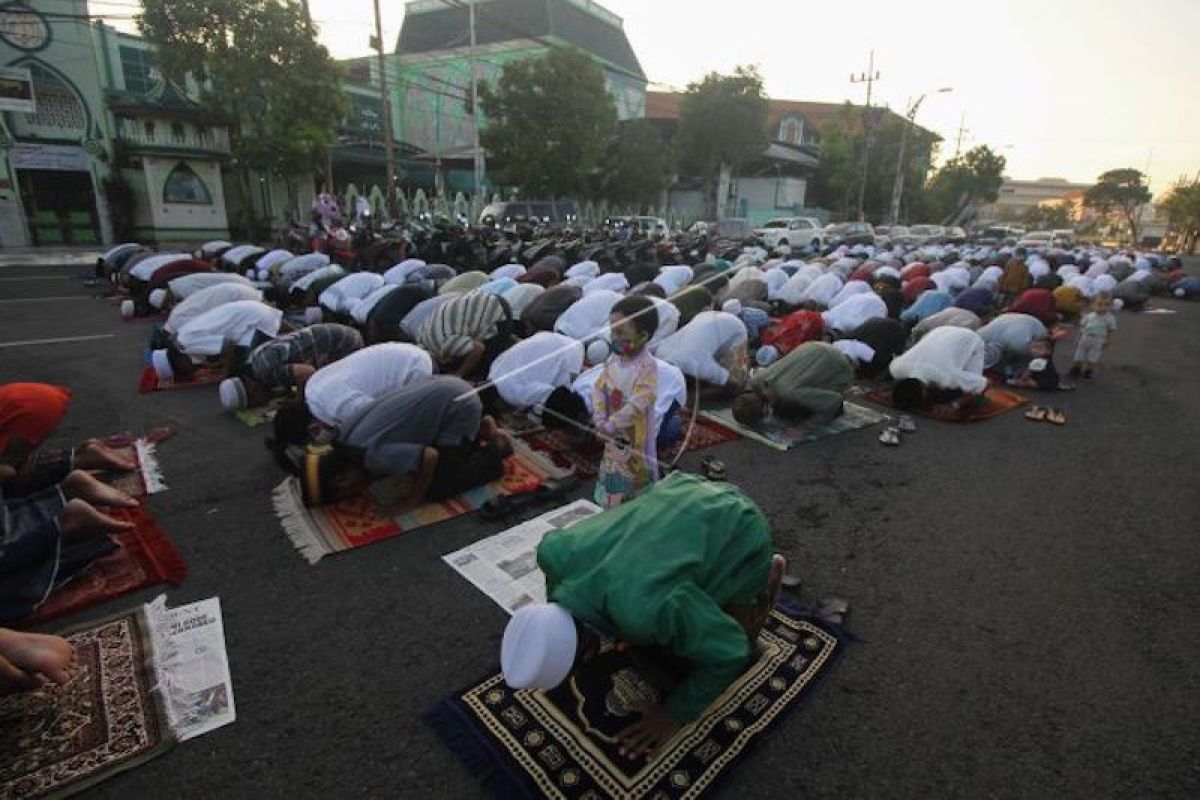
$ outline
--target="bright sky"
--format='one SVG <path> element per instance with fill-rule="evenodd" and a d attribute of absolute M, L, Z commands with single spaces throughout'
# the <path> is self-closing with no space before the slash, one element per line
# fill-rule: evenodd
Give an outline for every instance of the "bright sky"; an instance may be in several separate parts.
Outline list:
<path fill-rule="evenodd" d="M 627 34 L 651 82 L 682 88 L 710 70 L 728 71 L 738 64 L 758 64 L 772 97 L 802 100 L 864 102 L 866 84 L 850 84 L 850 74 L 866 72 L 871 48 L 881 77 L 872 99 L 903 114 L 909 98 L 948 85 L 953 92 L 927 96 L 916 121 L 944 136 L 943 155 L 952 155 L 961 119 L 965 119 L 964 149 L 986 143 L 1008 159 L 1010 177 L 1029 179 L 1051 176 L 1089 182 L 1105 169 L 1130 166 L 1149 173 L 1155 193 L 1165 191 L 1180 175 L 1200 172 L 1200 107 L 1195 94 L 1200 82 L 1200 62 L 1193 57 L 1196 31 L 1200 31 L 1200 0 L 856 0 L 852 2 L 800 3 L 783 0 L 603 0 L 602 5 L 624 18 Z M 309 0 L 323 42 L 338 59 L 369 54 L 367 39 L 374 27 L 371 0 Z M 403 18 L 403 3 L 383 0 L 384 41 L 394 44 Z M 126 13 L 132 0 L 92 1 L 93 13 Z"/>

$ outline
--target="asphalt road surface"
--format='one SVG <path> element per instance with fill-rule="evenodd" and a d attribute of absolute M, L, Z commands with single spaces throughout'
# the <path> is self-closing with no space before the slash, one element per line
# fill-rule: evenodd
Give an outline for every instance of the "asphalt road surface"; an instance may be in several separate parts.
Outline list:
<path fill-rule="evenodd" d="M 791 715 L 739 770 L 724 792 L 738 797 L 1200 797 L 1200 536 L 1200 459 L 1200 304 L 1158 299 L 1151 304 L 1177 314 L 1119 314 L 1119 330 L 1095 382 L 1052 398 L 1070 417 L 1065 428 L 1027 421 L 1018 413 L 969 427 L 926 421 L 896 449 L 883 448 L 871 430 L 838 436 L 782 454 L 743 440 L 716 449 L 734 480 L 765 508 L 779 546 L 803 575 L 802 599 L 842 596 L 852 603 L 851 627 L 861 638 L 813 701 Z M 97 298 L 67 268 L 0 268 L 0 376 L 70 385 L 76 391 L 60 439 L 173 425 L 178 433 L 159 449 L 170 489 L 148 503 L 189 564 L 188 581 L 168 594 L 171 605 L 220 596 L 238 713 L 237 723 L 187 743 L 92 790 L 95 797 L 474 797 L 480 786 L 420 720 L 434 702 L 494 668 L 505 614 L 444 564 L 439 557 L 506 526 L 466 517 L 309 565 L 295 553 L 271 512 L 270 491 L 282 478 L 255 432 L 220 411 L 214 387 L 141 396 L 134 392 L 149 324 L 121 322 L 115 302 Z M 149 600 L 153 590 L 79 615 L 92 617 Z M 1070 343 L 1059 351 L 1060 371 L 1069 367 Z"/>

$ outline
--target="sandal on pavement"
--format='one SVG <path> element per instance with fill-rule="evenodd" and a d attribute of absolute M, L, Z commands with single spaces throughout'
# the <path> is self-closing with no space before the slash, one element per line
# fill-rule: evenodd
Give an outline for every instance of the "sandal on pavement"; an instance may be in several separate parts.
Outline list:
<path fill-rule="evenodd" d="M 899 429 L 895 427 L 888 427 L 879 435 L 879 441 L 883 444 L 889 446 L 898 446 L 900 443 Z"/>
<path fill-rule="evenodd" d="M 1031 421 L 1044 421 L 1047 419 L 1050 409 L 1039 405 L 1034 405 L 1026 412 L 1024 416 Z"/>
<path fill-rule="evenodd" d="M 721 460 L 710 456 L 703 459 L 701 463 L 701 468 L 705 477 L 711 481 L 722 481 L 726 480 L 726 468 L 724 464 Z"/>
<path fill-rule="evenodd" d="M 1067 421 L 1065 413 L 1062 409 L 1059 408 L 1047 409 L 1046 421 L 1056 425 L 1065 425 Z"/>

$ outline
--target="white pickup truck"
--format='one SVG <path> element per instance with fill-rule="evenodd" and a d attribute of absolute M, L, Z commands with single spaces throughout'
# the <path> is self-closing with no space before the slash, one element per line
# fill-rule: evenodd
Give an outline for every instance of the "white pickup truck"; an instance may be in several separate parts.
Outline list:
<path fill-rule="evenodd" d="M 768 250 L 784 245 L 798 248 L 810 245 L 821 248 L 824 244 L 824 230 L 817 219 L 803 217 L 770 219 L 762 228 L 756 228 L 754 232 Z"/>

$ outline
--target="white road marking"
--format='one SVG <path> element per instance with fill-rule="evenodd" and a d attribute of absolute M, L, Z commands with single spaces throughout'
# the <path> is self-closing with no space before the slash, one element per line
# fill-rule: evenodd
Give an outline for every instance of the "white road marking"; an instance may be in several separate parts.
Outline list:
<path fill-rule="evenodd" d="M 47 297 L 25 298 L 0 299 L 0 304 L 9 303 L 42 302 L 57 301 L 88 300 L 93 300 L 94 298 L 86 296 L 71 295 L 73 296 L 57 296 Z"/>
<path fill-rule="evenodd" d="M 0 342 L 0 349 L 26 346 L 91 341 L 103 339 L 114 338 L 116 334 L 111 333 L 107 334 L 54 338 L 44 339 L 24 340 L 9 342 Z"/>
<path fill-rule="evenodd" d="M 10 282 L 27 281 L 56 280 L 69 280 L 73 279 L 73 276 L 28 276 L 26 277 L 0 277 L 0 281 Z"/>

